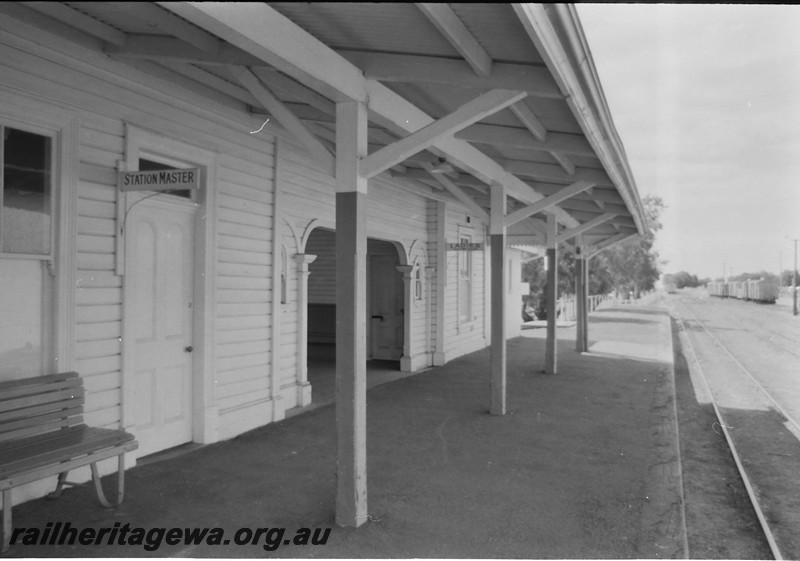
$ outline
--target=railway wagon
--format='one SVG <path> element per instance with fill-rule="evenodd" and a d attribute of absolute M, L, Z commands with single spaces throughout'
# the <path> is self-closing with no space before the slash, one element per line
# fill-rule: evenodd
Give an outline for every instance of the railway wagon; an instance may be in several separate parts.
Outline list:
<path fill-rule="evenodd" d="M 755 301 L 767 303 L 775 303 L 779 294 L 779 283 L 777 279 L 761 279 L 748 281 L 748 299 Z"/>
<path fill-rule="evenodd" d="M 746 281 L 716 282 L 708 283 L 707 288 L 709 295 L 723 298 L 728 297 L 751 301 L 766 303 L 775 303 L 777 299 L 779 291 L 779 287 L 777 279 L 771 279 L 763 278 Z"/>
<path fill-rule="evenodd" d="M 707 289 L 710 296 L 724 297 L 723 291 L 725 283 L 721 282 L 709 282 L 707 285 Z"/>

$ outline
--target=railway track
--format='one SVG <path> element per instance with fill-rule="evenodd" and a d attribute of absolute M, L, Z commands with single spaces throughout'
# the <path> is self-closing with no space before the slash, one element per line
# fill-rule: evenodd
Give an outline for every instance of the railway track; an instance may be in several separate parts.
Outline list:
<path fill-rule="evenodd" d="M 764 491 L 759 492 L 758 474 L 754 477 L 752 451 L 740 445 L 739 438 L 731 431 L 734 421 L 729 418 L 734 416 L 729 409 L 718 404 L 718 392 L 713 388 L 714 383 L 710 382 L 689 331 L 697 331 L 708 337 L 714 347 L 723 353 L 737 369 L 739 377 L 743 376 L 760 394 L 761 400 L 783 416 L 786 422 L 793 427 L 796 435 L 800 435 L 800 422 L 780 404 L 748 368 L 735 356 L 724 342 L 711 331 L 704 321 L 697 316 L 682 299 L 674 299 L 673 314 L 682 333 L 681 340 L 688 352 L 686 358 L 692 362 L 710 399 L 720 427 L 730 448 L 733 457 L 769 546 L 775 559 L 798 558 L 800 554 L 792 540 L 785 540 L 784 520 L 780 516 L 776 518 L 774 505 L 769 505 L 765 508 L 764 502 L 770 503 L 771 497 L 765 495 Z M 768 332 L 774 331 L 753 322 Z M 734 378 L 736 374 L 730 373 L 730 379 Z M 796 357 L 797 353 L 789 351 Z M 741 448 L 745 449 L 743 456 Z"/>

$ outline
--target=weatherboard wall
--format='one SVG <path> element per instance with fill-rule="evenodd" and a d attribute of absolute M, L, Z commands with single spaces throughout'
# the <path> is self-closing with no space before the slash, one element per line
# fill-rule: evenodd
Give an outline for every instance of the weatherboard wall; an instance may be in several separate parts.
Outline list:
<path fill-rule="evenodd" d="M 203 404 L 215 417 L 216 433 L 205 434 L 208 441 L 230 437 L 271 420 L 271 377 L 273 372 L 271 318 L 273 256 L 270 250 L 273 232 L 274 138 L 267 133 L 251 136 L 252 121 L 240 108 L 209 99 L 109 58 L 94 49 L 39 32 L 31 42 L 32 31 L 3 18 L 0 22 L 0 89 L 8 107 L 21 106 L 17 119 L 26 122 L 25 107 L 37 104 L 72 117 L 78 122 L 76 158 L 67 164 L 77 169 L 75 262 L 74 350 L 74 363 L 66 366 L 81 373 L 87 390 L 85 421 L 92 426 L 119 427 L 123 421 L 122 325 L 124 276 L 117 274 L 117 165 L 125 159 L 126 124 L 218 154 L 215 185 L 216 204 L 203 210 L 216 229 L 216 244 L 211 250 L 214 295 L 210 360 L 196 377 L 208 376 L 213 367 L 213 389 L 209 401 Z M 52 486 L 52 481 L 37 483 L 15 492 L 15 503 L 40 495 Z M 100 465 L 103 472 L 113 471 L 110 461 Z M 74 477 L 85 479 L 89 474 L 76 473 Z"/>

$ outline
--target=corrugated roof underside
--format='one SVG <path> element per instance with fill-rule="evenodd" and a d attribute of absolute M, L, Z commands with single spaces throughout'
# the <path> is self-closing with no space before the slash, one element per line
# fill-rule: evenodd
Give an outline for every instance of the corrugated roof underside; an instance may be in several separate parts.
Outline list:
<path fill-rule="evenodd" d="M 330 3 L 278 2 L 268 4 L 309 33 L 335 50 L 369 50 L 456 58 L 460 55 L 412 3 Z"/>
<path fill-rule="evenodd" d="M 462 57 L 413 3 L 328 3 L 270 2 L 270 6 L 334 49 L 361 50 L 457 58 Z M 544 64 L 511 7 L 505 4 L 481 3 L 448 4 L 494 61 Z"/>

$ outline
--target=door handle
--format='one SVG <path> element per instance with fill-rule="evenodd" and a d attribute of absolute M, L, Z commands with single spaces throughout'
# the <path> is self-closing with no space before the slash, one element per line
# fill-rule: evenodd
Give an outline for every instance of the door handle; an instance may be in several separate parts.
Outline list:
<path fill-rule="evenodd" d="M 192 347 L 191 345 L 184 348 L 184 352 L 189 353 L 191 353 L 193 350 L 193 345 Z"/>
<path fill-rule="evenodd" d="M 371 315 L 372 319 L 381 319 L 379 320 L 384 321 L 384 316 L 382 315 Z"/>

